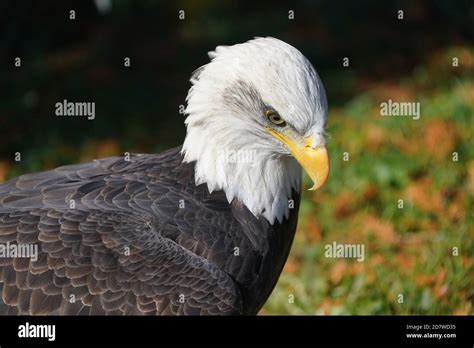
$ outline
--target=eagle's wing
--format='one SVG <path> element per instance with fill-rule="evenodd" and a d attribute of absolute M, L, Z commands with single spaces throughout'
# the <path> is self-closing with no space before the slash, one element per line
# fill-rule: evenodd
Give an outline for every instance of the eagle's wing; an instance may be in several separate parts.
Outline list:
<path fill-rule="evenodd" d="M 229 275 L 207 259 L 194 252 L 195 245 L 187 249 L 180 240 L 179 226 L 166 219 L 166 204 L 180 204 L 159 198 L 172 196 L 186 200 L 192 192 L 176 185 L 184 172 L 172 172 L 180 159 L 178 150 L 173 150 L 154 157 L 151 164 L 145 159 L 135 158 L 128 162 L 121 158 L 112 158 L 79 165 L 63 167 L 56 170 L 26 175 L 0 185 L 0 241 L 4 252 L 23 244 L 38 248 L 38 258 L 0 257 L 0 288 L 2 296 L 0 303 L 0 314 L 225 314 L 233 314 L 242 312 L 241 295 L 236 284 Z"/>

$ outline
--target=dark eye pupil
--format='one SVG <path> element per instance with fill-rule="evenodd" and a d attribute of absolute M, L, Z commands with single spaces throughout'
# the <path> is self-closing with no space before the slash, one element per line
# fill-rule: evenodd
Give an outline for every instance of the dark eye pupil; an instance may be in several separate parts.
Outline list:
<path fill-rule="evenodd" d="M 270 121 L 275 124 L 280 126 L 284 126 L 285 125 L 285 121 L 281 118 L 279 114 L 273 110 L 267 110 L 266 113 L 267 116 Z"/>

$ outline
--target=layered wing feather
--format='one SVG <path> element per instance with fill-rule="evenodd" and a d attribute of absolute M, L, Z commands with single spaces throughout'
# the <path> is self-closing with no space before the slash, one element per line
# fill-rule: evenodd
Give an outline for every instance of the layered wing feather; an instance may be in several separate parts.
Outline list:
<path fill-rule="evenodd" d="M 36 261 L 31 258 L 0 258 L 0 314 L 64 314 L 68 315 L 139 314 L 233 314 L 242 313 L 242 300 L 238 286 L 220 262 L 224 257 L 220 242 L 223 230 L 232 224 L 231 211 L 222 206 L 223 214 L 216 213 L 219 203 L 213 200 L 205 202 L 205 195 L 193 185 L 193 166 L 182 164 L 178 148 L 159 155 L 134 155 L 130 161 L 116 157 L 39 173 L 25 175 L 0 185 L 0 241 L 4 246 L 24 244 L 36 245 L 39 253 Z"/>
<path fill-rule="evenodd" d="M 209 193 L 206 185 L 195 186 L 193 163 L 183 163 L 179 147 L 157 155 L 135 155 L 128 161 L 120 157 L 109 158 L 83 164 L 61 167 L 51 171 L 25 175 L 0 185 L 0 243 L 37 245 L 39 253 L 37 261 L 27 258 L 0 258 L 0 314 L 256 314 L 274 287 L 287 258 L 296 228 L 300 195 L 293 193 L 294 207 L 290 212 L 290 218 L 271 226 L 266 219 L 256 217 L 239 201 L 228 202 L 223 191 Z"/>

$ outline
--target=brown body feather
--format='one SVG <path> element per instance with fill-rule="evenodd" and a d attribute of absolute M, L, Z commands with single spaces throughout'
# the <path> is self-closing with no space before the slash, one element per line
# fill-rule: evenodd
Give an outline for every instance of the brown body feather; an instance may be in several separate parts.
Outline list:
<path fill-rule="evenodd" d="M 258 219 L 238 201 L 228 203 L 223 192 L 209 193 L 206 185 L 194 186 L 194 164 L 183 163 L 179 147 L 157 155 L 135 155 L 129 161 L 116 157 L 39 173 L 25 175 L 0 185 L 0 244 L 37 244 L 39 253 L 37 261 L 26 258 L 0 258 L 0 314 L 123 315 L 161 315 L 255 314 L 265 302 L 275 285 L 288 255 L 296 228 L 299 199 L 298 193 L 294 193 L 295 208 L 291 209 L 289 218 L 271 225 L 263 218 Z"/>

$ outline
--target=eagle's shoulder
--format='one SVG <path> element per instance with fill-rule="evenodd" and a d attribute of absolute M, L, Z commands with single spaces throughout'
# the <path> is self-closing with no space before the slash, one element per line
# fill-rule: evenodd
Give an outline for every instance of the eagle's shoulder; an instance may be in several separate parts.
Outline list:
<path fill-rule="evenodd" d="M 192 195 L 186 188 L 192 180 L 192 165 L 182 164 L 179 147 L 157 155 L 133 155 L 128 158 L 112 157 L 81 164 L 60 167 L 54 170 L 24 175 L 0 186 L 0 241 L 10 245 L 26 244 L 38 247 L 37 259 L 3 258 L 0 267 L 0 290 L 2 297 L 0 313 L 8 314 L 236 314 L 242 311 L 240 291 L 230 275 L 196 249 L 209 240 L 203 231 L 194 238 L 185 226 L 190 219 L 177 212 L 171 214 L 162 204 L 179 204 L 181 199 L 185 199 L 190 207 L 199 205 L 200 198 Z"/>

